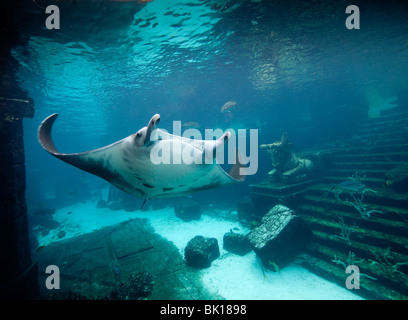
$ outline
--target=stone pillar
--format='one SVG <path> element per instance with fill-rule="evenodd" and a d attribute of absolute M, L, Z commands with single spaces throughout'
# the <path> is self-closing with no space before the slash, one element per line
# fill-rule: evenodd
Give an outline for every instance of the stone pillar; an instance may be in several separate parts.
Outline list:
<path fill-rule="evenodd" d="M 17 299 L 35 299 L 37 292 L 37 269 L 31 258 L 28 236 L 28 228 L 27 209 L 25 199 L 25 192 L 26 182 L 25 178 L 24 149 L 22 116 L 32 115 L 34 108 L 31 100 L 0 97 L 0 135 L 1 139 L 0 148 L 0 179 L 1 183 L 0 202 L 0 252 L 1 256 L 0 271 L 0 298 Z"/>
<path fill-rule="evenodd" d="M 31 258 L 28 236 L 28 222 L 25 195 L 26 182 L 25 177 L 23 130 L 22 117 L 33 117 L 34 111 L 33 99 L 29 99 L 26 92 L 20 88 L 15 75 L 17 64 L 11 55 L 11 49 L 16 45 L 21 44 L 17 24 L 13 21 L 21 11 L 21 1 L 4 0 L 0 4 L 0 136 L 0 253 L 1 257 L 0 270 L 0 299 L 36 299 L 38 295 L 37 267 Z"/>

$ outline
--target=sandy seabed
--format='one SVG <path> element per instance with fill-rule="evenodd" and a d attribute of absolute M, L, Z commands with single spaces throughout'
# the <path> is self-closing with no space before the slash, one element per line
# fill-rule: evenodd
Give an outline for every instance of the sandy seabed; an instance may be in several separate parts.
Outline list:
<path fill-rule="evenodd" d="M 230 212 L 231 220 L 222 218 L 210 212 L 204 212 L 200 220 L 185 222 L 175 216 L 174 209 L 169 207 L 167 209 L 129 212 L 124 210 L 111 210 L 107 208 L 96 208 L 96 203 L 89 201 L 85 203 L 80 203 L 56 210 L 53 218 L 60 223 L 59 227 L 52 230 L 46 236 L 39 236 L 38 240 L 40 245 L 47 245 L 58 240 L 59 231 L 65 231 L 64 239 L 77 236 L 132 219 L 139 218 L 148 219 L 155 232 L 173 243 L 179 250 L 181 255 L 184 256 L 184 249 L 190 239 L 197 235 L 217 238 L 221 256 L 212 263 L 211 267 L 201 270 L 203 283 L 209 292 L 220 295 L 226 299 L 247 300 L 277 300 L 281 299 L 290 300 L 313 300 L 317 299 L 332 300 L 356 300 L 362 298 L 345 288 L 324 279 L 298 265 L 293 263 L 280 270 L 278 273 L 267 270 L 262 267 L 256 258 L 256 254 L 252 251 L 244 256 L 235 255 L 223 249 L 223 235 L 232 229 L 244 234 L 250 231 L 239 224 L 236 211 Z"/>

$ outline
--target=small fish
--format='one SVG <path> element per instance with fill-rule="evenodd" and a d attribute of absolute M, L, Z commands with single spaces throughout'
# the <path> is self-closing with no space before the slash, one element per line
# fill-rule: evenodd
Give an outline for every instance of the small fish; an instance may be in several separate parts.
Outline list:
<path fill-rule="evenodd" d="M 388 189 L 393 183 L 393 181 L 391 180 L 386 180 L 382 186 L 384 189 Z"/>
<path fill-rule="evenodd" d="M 263 265 L 262 261 L 258 255 L 256 255 L 256 262 L 261 271 L 262 271 L 263 278 L 264 282 L 267 278 L 265 271 L 265 269 Z"/>
<path fill-rule="evenodd" d="M 268 261 L 269 265 L 270 265 L 274 268 L 275 272 L 279 272 L 278 273 L 280 272 L 279 266 L 274 262 L 270 260 Z"/>
<path fill-rule="evenodd" d="M 116 265 L 114 265 L 113 268 L 112 268 L 115 275 L 120 275 L 121 273 L 121 272 L 120 268 Z"/>
<path fill-rule="evenodd" d="M 186 122 L 182 124 L 182 127 L 195 128 L 200 128 L 200 124 L 196 122 L 192 121 L 188 121 L 190 122 Z"/>
<path fill-rule="evenodd" d="M 260 223 L 254 220 L 250 220 L 252 221 L 248 221 L 249 226 L 250 224 L 251 229 L 253 229 L 259 226 L 260 224 Z"/>
<path fill-rule="evenodd" d="M 231 112 L 232 109 L 236 107 L 236 101 L 229 101 L 225 103 L 222 107 L 220 111 L 221 113 L 230 112 Z"/>
<path fill-rule="evenodd" d="M 45 245 L 43 245 L 39 246 L 36 250 L 36 254 L 37 253 L 44 248 L 45 248 Z"/>
<path fill-rule="evenodd" d="M 76 192 L 73 190 L 64 190 L 63 193 L 66 197 L 71 198 L 73 198 L 74 197 Z"/>
<path fill-rule="evenodd" d="M 331 188 L 330 192 L 331 191 L 337 187 L 344 190 L 348 191 L 357 192 L 362 192 L 360 191 L 364 190 L 365 186 L 361 181 L 357 180 L 346 180 L 339 183 L 340 184 L 336 184 Z"/>

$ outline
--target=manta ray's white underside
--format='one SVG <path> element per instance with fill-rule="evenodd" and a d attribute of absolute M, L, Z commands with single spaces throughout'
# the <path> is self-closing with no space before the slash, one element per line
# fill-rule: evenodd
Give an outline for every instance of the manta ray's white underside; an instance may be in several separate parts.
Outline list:
<path fill-rule="evenodd" d="M 56 157 L 70 164 L 100 177 L 106 180 L 118 188 L 134 196 L 146 199 L 169 198 L 183 196 L 198 191 L 232 184 L 244 180 L 245 176 L 241 173 L 245 166 L 238 150 L 236 154 L 235 163 L 228 174 L 224 171 L 214 157 L 217 149 L 229 140 L 229 132 L 226 133 L 217 140 L 195 140 L 173 135 L 156 128 L 161 116 L 157 114 L 152 117 L 147 127 L 142 128 L 138 132 L 108 146 L 86 152 L 70 154 L 59 153 L 55 147 L 51 135 L 52 125 L 59 114 L 53 114 L 46 118 L 41 124 L 38 130 L 38 139 L 43 148 Z M 165 161 L 169 159 L 162 153 L 169 152 L 171 162 Z M 186 155 L 190 156 L 190 161 L 186 161 Z"/>

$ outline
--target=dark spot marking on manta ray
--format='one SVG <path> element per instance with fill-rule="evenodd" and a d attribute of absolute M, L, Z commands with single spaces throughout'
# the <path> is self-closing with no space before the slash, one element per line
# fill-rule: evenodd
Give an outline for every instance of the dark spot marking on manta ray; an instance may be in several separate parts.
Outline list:
<path fill-rule="evenodd" d="M 174 189 L 175 188 L 162 188 L 163 191 L 170 191 Z"/>
<path fill-rule="evenodd" d="M 151 24 L 150 21 L 147 21 L 143 24 L 139 26 L 143 28 L 144 28 L 150 25 Z"/>
<path fill-rule="evenodd" d="M 135 174 L 134 173 L 134 177 L 138 179 L 138 180 L 145 181 L 143 179 L 139 177 Z"/>
<path fill-rule="evenodd" d="M 215 188 L 219 187 L 221 185 L 218 181 L 218 183 L 208 185 L 200 186 L 202 187 L 191 188 L 190 190 L 194 191 L 195 192 L 202 191 Z"/>
<path fill-rule="evenodd" d="M 153 188 L 155 187 L 151 185 L 146 183 L 143 183 L 143 187 L 144 186 L 148 188 Z"/>

